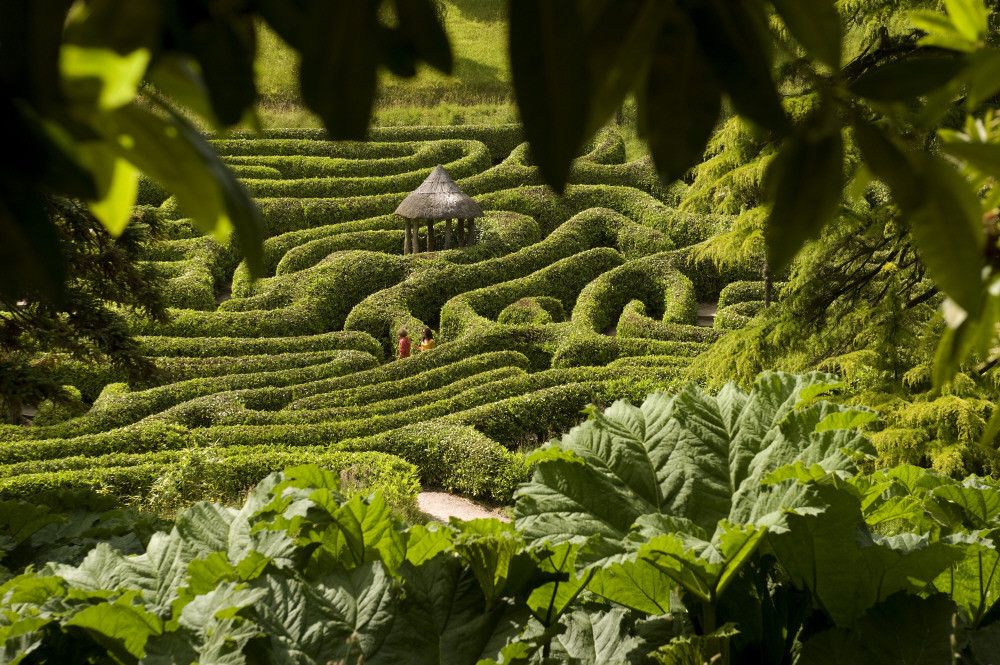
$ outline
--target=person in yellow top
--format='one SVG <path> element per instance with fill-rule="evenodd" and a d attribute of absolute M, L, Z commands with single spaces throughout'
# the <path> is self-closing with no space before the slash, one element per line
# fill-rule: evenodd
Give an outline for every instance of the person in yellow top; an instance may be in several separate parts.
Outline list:
<path fill-rule="evenodd" d="M 419 346 L 418 347 L 419 351 L 424 352 L 433 349 L 435 345 L 435 341 L 433 337 L 433 331 L 429 328 L 425 328 L 423 332 L 423 337 Z"/>

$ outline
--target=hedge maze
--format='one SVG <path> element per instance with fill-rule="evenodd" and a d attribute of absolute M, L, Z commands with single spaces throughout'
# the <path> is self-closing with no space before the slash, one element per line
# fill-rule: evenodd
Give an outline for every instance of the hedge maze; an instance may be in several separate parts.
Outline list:
<path fill-rule="evenodd" d="M 560 198 L 543 187 L 517 126 L 378 128 L 369 143 L 331 143 L 309 130 L 215 140 L 216 148 L 259 202 L 265 220 L 264 277 L 253 281 L 234 249 L 199 235 L 168 195 L 151 182 L 141 183 L 139 214 L 157 217 L 166 237 L 148 246 L 147 258 L 160 274 L 172 309 L 172 321 L 162 325 L 132 316 L 130 324 L 160 369 L 145 385 L 125 386 L 112 367 L 95 369 L 54 358 L 89 409 L 43 408 L 33 425 L 0 428 L 0 496 L 21 498 L 59 487 L 92 487 L 138 502 L 173 492 L 188 498 L 234 499 L 265 475 L 294 463 L 317 462 L 340 473 L 349 486 L 387 488 L 399 506 L 407 506 L 421 483 L 504 503 L 526 472 L 523 452 L 577 423 L 585 406 L 641 396 L 679 380 L 686 366 L 726 328 L 738 327 L 762 304 L 763 288 L 754 265 L 724 272 L 698 257 L 697 246 L 728 222 L 680 211 L 685 186 L 662 187 L 647 160 L 626 162 L 623 141 L 613 132 L 604 132 L 575 164 L 567 193 Z M 471 245 L 404 255 L 404 221 L 391 212 L 439 163 L 484 210 Z M 400 361 L 392 358 L 397 329 L 405 326 L 416 340 L 425 326 L 436 330 L 437 348 Z M 718 302 L 715 328 L 695 326 L 698 302 Z M 421 247 L 427 248 L 427 225 L 415 225 Z"/>

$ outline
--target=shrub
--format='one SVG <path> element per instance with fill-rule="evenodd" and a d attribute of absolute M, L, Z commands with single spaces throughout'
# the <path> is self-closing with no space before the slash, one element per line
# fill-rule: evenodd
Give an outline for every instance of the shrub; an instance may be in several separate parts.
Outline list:
<path fill-rule="evenodd" d="M 741 328 L 747 324 L 749 320 L 763 309 L 764 305 L 763 301 L 746 301 L 739 302 L 717 310 L 714 321 L 714 327 L 718 330 L 731 330 Z"/>
<path fill-rule="evenodd" d="M 556 321 L 552 313 L 539 302 L 539 298 L 530 297 L 519 300 L 504 308 L 497 318 L 498 323 L 508 325 L 528 324 L 533 325 L 543 325 Z M 562 311 L 562 303 L 556 299 L 541 296 L 548 301 L 558 305 L 558 309 Z"/>
<path fill-rule="evenodd" d="M 676 323 L 672 323 L 655 320 L 646 315 L 646 305 L 641 300 L 633 300 L 626 305 L 618 321 L 617 330 L 617 336 L 625 338 L 641 338 L 668 341 L 682 341 L 711 342 L 718 338 L 720 334 L 717 330 L 707 327 Z"/>
<path fill-rule="evenodd" d="M 319 464 L 342 476 L 345 491 L 365 495 L 375 491 L 385 492 L 388 501 L 400 514 L 412 515 L 415 511 L 415 499 L 420 487 L 414 466 L 394 456 L 376 452 L 343 452 L 314 449 L 286 449 L 276 446 L 211 451 L 197 450 L 179 452 L 156 461 L 156 457 L 134 456 L 134 463 L 120 466 L 95 466 L 0 477 L 0 498 L 28 500 L 40 494 L 61 490 L 93 490 L 103 494 L 111 494 L 130 504 L 170 510 L 196 500 L 213 499 L 230 503 L 241 500 L 254 485 L 274 470 L 305 463 Z"/>
<path fill-rule="evenodd" d="M 729 283 L 720 292 L 717 306 L 721 309 L 736 304 L 751 301 L 763 301 L 765 294 L 765 285 L 763 281 L 748 281 L 742 280 Z M 785 284 L 784 282 L 775 282 L 772 286 L 772 294 L 775 301 L 779 299 L 781 291 Z"/>

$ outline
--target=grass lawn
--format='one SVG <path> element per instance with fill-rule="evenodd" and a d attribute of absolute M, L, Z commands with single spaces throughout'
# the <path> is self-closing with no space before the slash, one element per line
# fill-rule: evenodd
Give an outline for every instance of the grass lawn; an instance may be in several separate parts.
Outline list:
<path fill-rule="evenodd" d="M 455 66 L 451 77 L 423 66 L 415 79 L 401 79 L 383 71 L 376 124 L 471 124 L 517 121 L 516 111 L 510 101 L 511 94 L 506 42 L 505 3 L 501 0 L 446 0 L 443 5 L 445 24 L 453 47 Z M 290 127 L 319 126 L 318 120 L 300 107 L 297 86 L 297 58 L 293 51 L 266 26 L 261 26 L 259 33 L 258 83 L 262 97 L 261 118 L 266 127 Z"/>

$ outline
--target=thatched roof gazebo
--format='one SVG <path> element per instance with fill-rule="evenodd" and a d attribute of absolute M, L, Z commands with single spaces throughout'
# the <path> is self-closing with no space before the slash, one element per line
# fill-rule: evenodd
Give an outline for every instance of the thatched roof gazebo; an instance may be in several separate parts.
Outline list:
<path fill-rule="evenodd" d="M 434 221 L 445 221 L 444 236 L 444 249 L 451 249 L 454 241 L 455 246 L 468 246 L 473 242 L 475 233 L 474 219 L 483 216 L 482 208 L 461 190 L 442 166 L 438 165 L 418 188 L 406 197 L 395 210 L 396 214 L 406 219 L 403 254 L 418 253 L 422 250 L 419 235 L 420 222 L 427 221 L 426 239 L 423 245 L 426 251 L 435 251 Z M 453 233 L 451 220 L 457 220 L 457 227 Z"/>

